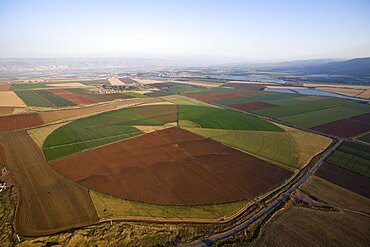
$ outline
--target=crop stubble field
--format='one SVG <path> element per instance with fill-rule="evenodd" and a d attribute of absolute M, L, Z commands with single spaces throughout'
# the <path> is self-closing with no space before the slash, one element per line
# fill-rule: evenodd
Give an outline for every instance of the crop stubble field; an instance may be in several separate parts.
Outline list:
<path fill-rule="evenodd" d="M 20 132 L 4 133 L 0 134 L 0 142 L 3 146 L 5 150 L 6 160 L 6 166 L 13 176 L 20 191 L 20 198 L 18 207 L 16 213 L 16 224 L 17 232 L 23 235 L 43 235 L 69 229 L 80 226 L 97 222 L 97 216 L 89 195 L 87 189 L 75 184 L 52 171 L 47 165 L 40 149 L 28 135 L 25 131 L 18 131 Z"/>

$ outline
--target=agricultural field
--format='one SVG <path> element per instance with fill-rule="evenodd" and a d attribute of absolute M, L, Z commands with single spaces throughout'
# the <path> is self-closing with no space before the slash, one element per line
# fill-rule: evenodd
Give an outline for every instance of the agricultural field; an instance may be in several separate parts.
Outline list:
<path fill-rule="evenodd" d="M 358 139 L 362 141 L 370 144 L 370 133 L 367 133 L 363 135 L 358 138 Z"/>
<path fill-rule="evenodd" d="M 70 91 L 63 89 L 50 89 L 47 91 L 49 91 L 66 99 L 78 105 L 91 104 L 96 102 L 90 99 L 74 93 Z"/>
<path fill-rule="evenodd" d="M 22 99 L 17 96 L 14 92 L 10 91 L 0 91 L 0 107 L 24 107 L 26 106 Z"/>
<path fill-rule="evenodd" d="M 0 133 L 0 144 L 4 147 L 6 158 L 6 164 L 8 169 L 12 172 L 12 176 L 16 181 L 17 186 L 20 192 L 20 198 L 15 217 L 15 224 L 17 232 L 22 235 L 28 236 L 49 234 L 89 224 L 97 223 L 98 218 L 86 188 L 84 188 L 57 174 L 47 165 L 41 150 L 25 131 L 20 131 L 16 132 Z"/>
<path fill-rule="evenodd" d="M 220 142 L 227 145 L 238 149 L 275 165 L 291 171 L 294 171 L 303 167 L 316 155 L 322 152 L 332 141 L 328 138 L 306 132 L 301 131 L 288 127 L 282 126 L 286 132 L 258 131 L 230 130 L 194 128 L 188 128 L 188 130 L 200 135 Z"/>
<path fill-rule="evenodd" d="M 181 127 L 196 127 L 216 129 L 248 130 L 265 131 L 284 131 L 283 129 L 272 123 L 258 118 L 253 116 L 248 115 L 234 111 L 229 110 L 220 108 L 208 107 L 197 106 L 191 105 L 179 105 L 179 112 L 180 114 L 179 119 L 179 123 Z"/>
<path fill-rule="evenodd" d="M 16 130 L 22 129 L 35 126 L 41 125 L 44 123 L 38 113 L 31 113 L 31 114 L 27 114 L 13 115 L 0 117 L 0 132 Z"/>
<path fill-rule="evenodd" d="M 45 84 L 47 83 L 23 83 L 21 84 L 11 84 L 11 88 L 10 89 L 14 91 L 21 90 L 38 89 L 42 89 L 50 87 Z"/>
<path fill-rule="evenodd" d="M 0 91 L 8 91 L 10 89 L 11 85 L 12 84 L 6 83 L 0 83 Z"/>
<path fill-rule="evenodd" d="M 370 213 L 370 198 L 361 195 L 330 182 L 326 180 L 316 176 L 311 176 L 300 188 L 306 193 L 322 202 L 334 207 L 341 208 L 358 211 L 366 213 Z"/>
<path fill-rule="evenodd" d="M 338 166 L 345 169 L 363 176 L 370 178 L 370 146 L 354 142 L 346 142 L 340 146 L 326 161 L 327 163 Z"/>
<path fill-rule="evenodd" d="M 16 91 L 16 93 L 28 106 L 45 107 L 55 107 L 55 106 L 52 102 L 45 98 L 40 95 L 34 91 L 32 90 L 26 90 L 22 91 Z"/>
<path fill-rule="evenodd" d="M 74 121 L 55 130 L 46 139 L 43 146 L 45 156 L 48 161 L 88 149 L 135 136 L 144 133 L 133 126 L 136 125 L 163 125 L 169 122 L 175 122 L 177 119 L 177 107 L 174 105 L 154 105 L 148 106 L 136 107 L 108 112 L 85 118 Z"/>
<path fill-rule="evenodd" d="M 165 205 L 167 206 L 139 202 L 120 199 L 120 198 L 97 192 L 90 190 L 89 192 L 97 212 L 99 219 L 109 219 L 113 218 L 130 219 L 136 219 L 138 218 L 145 219 L 184 220 L 217 220 L 229 217 L 238 212 L 238 211 L 250 201 L 241 201 L 230 203 L 187 206 Z"/>
<path fill-rule="evenodd" d="M 65 98 L 51 92 L 47 90 L 36 90 L 34 91 L 42 97 L 51 102 L 56 106 L 58 107 L 71 106 L 75 106 L 76 104 L 69 100 Z"/>
<path fill-rule="evenodd" d="M 369 232 L 368 216 L 343 211 L 335 212 L 311 209 L 298 206 L 294 206 L 275 218 L 264 230 L 260 238 L 254 246 L 331 246 L 367 246 L 368 240 Z"/>
<path fill-rule="evenodd" d="M 149 93 L 145 94 L 148 96 L 154 97 L 170 95 L 178 94 L 182 94 L 189 93 L 194 91 L 198 91 L 203 89 L 205 88 L 200 86 L 194 85 L 190 85 L 177 83 L 171 82 L 167 82 L 165 83 L 161 83 L 151 84 L 150 86 L 160 90 L 153 91 Z"/>
<path fill-rule="evenodd" d="M 173 127 L 115 143 L 92 150 L 86 151 L 51 162 L 50 166 L 59 173 L 93 190 L 119 197 L 123 199 L 163 205 L 196 205 L 232 202 L 251 199 L 266 192 L 285 180 L 292 174 L 288 171 L 271 165 L 263 161 L 246 154 L 213 141 L 180 129 Z M 146 181 L 138 184 L 133 181 Z"/>

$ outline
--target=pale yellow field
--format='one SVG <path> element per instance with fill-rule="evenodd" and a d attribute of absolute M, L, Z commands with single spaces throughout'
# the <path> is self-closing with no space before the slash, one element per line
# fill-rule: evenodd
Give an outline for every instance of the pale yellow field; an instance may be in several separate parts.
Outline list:
<path fill-rule="evenodd" d="M 359 97 L 369 99 L 370 97 L 370 89 L 367 90 L 356 96 Z"/>
<path fill-rule="evenodd" d="M 286 130 L 285 132 L 257 131 L 234 130 L 214 129 L 198 128 L 191 122 L 180 121 L 180 126 L 192 132 L 200 135 L 220 142 L 224 144 L 235 148 L 275 165 L 294 172 L 295 170 L 303 167 L 309 163 L 312 158 L 321 152 L 331 143 L 331 139 L 318 135 L 305 132 L 284 126 L 278 125 Z"/>
<path fill-rule="evenodd" d="M 26 105 L 14 92 L 10 91 L 0 91 L 0 107 L 26 107 Z"/>
<path fill-rule="evenodd" d="M 270 88 L 281 89 L 294 89 L 292 90 L 297 89 L 305 89 L 304 87 L 300 87 L 288 86 L 266 86 L 266 88 Z"/>
<path fill-rule="evenodd" d="M 120 80 L 116 77 L 111 77 L 109 78 L 108 79 L 109 83 L 113 86 L 121 86 L 126 84 Z"/>
<path fill-rule="evenodd" d="M 247 201 L 243 201 L 232 203 L 207 205 L 191 206 L 168 206 L 149 204 L 125 200 L 115 197 L 90 190 L 89 192 L 98 215 L 99 219 L 114 219 L 118 218 L 123 219 L 148 219 L 181 220 L 191 219 L 192 220 L 197 219 L 202 220 L 216 220 L 230 216 L 236 213 L 249 202 Z"/>
<path fill-rule="evenodd" d="M 166 96 L 160 97 L 163 99 L 172 103 L 179 105 L 192 105 L 210 107 L 217 107 L 219 106 L 212 105 L 198 100 L 194 99 L 181 95 L 168 95 L 170 96 Z"/>
<path fill-rule="evenodd" d="M 63 88 L 67 87 L 71 87 L 76 88 L 76 87 L 81 88 L 89 87 L 87 85 L 80 83 L 53 83 L 51 84 L 46 84 L 47 86 L 54 87 L 63 87 Z"/>
<path fill-rule="evenodd" d="M 222 84 L 218 83 L 216 83 L 200 81 L 170 81 L 172 82 L 182 84 L 186 84 L 191 85 L 204 87 L 209 88 L 213 88 L 218 87 Z"/>
<path fill-rule="evenodd" d="M 322 201 L 323 201 L 331 206 L 336 207 L 359 211 L 367 213 L 370 213 L 370 199 L 336 185 L 332 183 L 320 178 L 315 176 L 311 176 L 303 185 L 302 183 L 301 189 Z"/>
<path fill-rule="evenodd" d="M 145 79 L 141 79 L 133 78 L 134 80 L 140 82 L 138 83 L 147 84 L 162 83 L 167 81 L 159 80 L 155 80 Z"/>
<path fill-rule="evenodd" d="M 139 126 L 135 125 L 132 127 L 134 127 L 145 133 L 150 133 L 156 131 L 161 130 L 172 127 L 176 126 L 176 123 L 169 124 L 168 122 L 168 124 L 161 126 Z"/>
<path fill-rule="evenodd" d="M 49 135 L 55 130 L 64 125 L 69 123 L 70 122 L 65 122 L 63 123 L 55 124 L 37 128 L 27 130 L 28 133 L 38 146 L 41 148 L 43 147 L 43 144 L 48 135 Z"/>
<path fill-rule="evenodd" d="M 349 85 L 333 84 L 318 84 L 312 83 L 314 84 L 306 83 L 308 84 L 304 84 L 304 86 L 309 87 L 328 87 L 341 88 L 345 88 L 362 89 L 370 89 L 370 86 L 362 85 Z"/>
<path fill-rule="evenodd" d="M 306 165 L 308 164 L 312 157 L 315 156 L 325 150 L 332 142 L 330 138 L 296 129 L 283 125 L 274 123 L 282 128 L 293 137 L 293 142 L 294 140 L 295 145 L 299 151 L 299 156 L 298 163 Z"/>

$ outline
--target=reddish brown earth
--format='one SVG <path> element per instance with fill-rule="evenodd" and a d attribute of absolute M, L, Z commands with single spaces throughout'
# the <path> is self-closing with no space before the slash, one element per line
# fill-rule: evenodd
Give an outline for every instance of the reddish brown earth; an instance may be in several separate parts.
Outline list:
<path fill-rule="evenodd" d="M 6 91 L 10 89 L 11 85 L 12 84 L 6 83 L 0 83 L 0 91 Z"/>
<path fill-rule="evenodd" d="M 51 169 L 47 164 L 41 150 L 28 134 L 25 130 L 16 132 L 8 132 L 0 134 L 0 146 L 4 147 L 6 158 L 6 167 L 16 182 L 16 186 L 20 193 L 20 196 L 16 212 L 15 219 L 16 233 L 22 235 L 31 236 L 46 235 L 99 222 L 87 189 L 63 177 Z"/>
<path fill-rule="evenodd" d="M 70 156 L 54 161 L 50 165 L 59 173 L 91 189 L 126 199 L 150 203 L 168 205 L 194 205 L 230 202 L 253 198 L 268 191 L 292 175 L 290 172 L 267 163 L 254 157 L 216 142 L 175 127 L 147 134 L 141 136 Z"/>
<path fill-rule="evenodd" d="M 68 90 L 62 89 L 50 89 L 47 91 L 49 91 L 60 96 L 65 98 L 71 101 L 76 104 L 80 105 L 85 104 L 91 104 L 96 102 L 91 99 L 87 98 L 72 92 Z"/>
<path fill-rule="evenodd" d="M 153 83 L 155 84 L 150 84 L 150 86 L 158 89 L 170 88 L 172 85 L 167 83 Z"/>
<path fill-rule="evenodd" d="M 370 179 L 365 176 L 360 175 L 349 171 L 340 167 L 326 163 L 324 163 L 318 170 L 315 175 L 326 180 L 342 187 L 364 196 L 370 199 Z"/>
<path fill-rule="evenodd" d="M 362 133 L 366 132 L 370 130 L 370 113 L 366 113 L 358 116 L 346 119 L 333 122 L 325 124 L 311 128 L 314 130 L 325 133 L 342 137 L 346 137 L 346 138 L 358 135 Z"/>
<path fill-rule="evenodd" d="M 0 117 L 0 132 L 16 130 L 31 127 L 40 125 L 44 124 L 40 116 L 36 113 L 35 113 L 30 114 L 14 115 Z"/>
<path fill-rule="evenodd" d="M 218 93 L 202 94 L 189 94 L 188 96 L 202 101 L 209 102 L 226 99 L 240 98 L 243 97 L 252 97 L 261 95 L 263 93 L 256 91 L 247 91 L 237 90 L 239 91 L 225 92 Z"/>
<path fill-rule="evenodd" d="M 246 103 L 230 105 L 230 107 L 236 109 L 244 111 L 249 111 L 261 109 L 270 108 L 275 107 L 276 105 L 264 102 L 254 102 L 250 103 Z"/>

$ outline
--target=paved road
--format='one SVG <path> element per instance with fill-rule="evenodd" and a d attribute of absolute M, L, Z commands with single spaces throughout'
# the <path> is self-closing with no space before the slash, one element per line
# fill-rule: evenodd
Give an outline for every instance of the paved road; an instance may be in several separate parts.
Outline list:
<path fill-rule="evenodd" d="M 189 244 L 181 245 L 188 247 L 207 247 L 216 242 L 229 237 L 242 231 L 258 220 L 262 217 L 270 212 L 275 208 L 288 199 L 293 192 L 304 182 L 306 181 L 308 177 L 312 175 L 322 164 L 326 158 L 330 156 L 343 141 L 344 140 L 340 140 L 340 141 L 330 148 L 326 154 L 296 183 L 286 192 L 277 199 L 268 205 L 267 207 L 251 218 L 232 229 L 222 233 L 213 236 L 209 238 L 204 240 L 200 240 Z"/>

